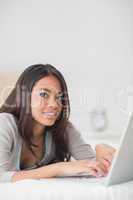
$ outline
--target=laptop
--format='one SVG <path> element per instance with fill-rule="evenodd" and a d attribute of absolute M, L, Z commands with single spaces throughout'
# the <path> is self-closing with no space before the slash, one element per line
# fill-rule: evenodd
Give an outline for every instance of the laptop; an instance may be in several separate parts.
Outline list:
<path fill-rule="evenodd" d="M 104 182 L 106 186 L 123 183 L 126 182 L 133 180 L 133 115 L 131 115 L 127 125 L 126 130 L 123 134 L 120 141 L 120 145 L 118 150 L 117 150 L 116 154 L 113 159 L 108 175 L 105 178 Z"/>
<path fill-rule="evenodd" d="M 107 186 L 118 184 L 125 182 L 127 182 L 133 180 L 133 115 L 129 118 L 128 125 L 127 124 L 126 130 L 122 136 L 120 141 L 120 145 L 113 159 L 108 175 L 105 177 L 103 177 L 103 184 Z M 89 178 L 90 176 L 91 178 L 94 176 L 92 176 L 87 173 L 77 173 L 79 174 L 67 175 L 62 177 L 85 177 Z"/>

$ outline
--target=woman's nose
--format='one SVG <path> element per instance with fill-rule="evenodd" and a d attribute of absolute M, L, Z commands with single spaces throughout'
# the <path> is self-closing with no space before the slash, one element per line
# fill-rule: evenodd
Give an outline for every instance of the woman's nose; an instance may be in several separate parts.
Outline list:
<path fill-rule="evenodd" d="M 55 98 L 49 98 L 48 103 L 48 107 L 57 108 L 58 106 L 57 102 Z"/>

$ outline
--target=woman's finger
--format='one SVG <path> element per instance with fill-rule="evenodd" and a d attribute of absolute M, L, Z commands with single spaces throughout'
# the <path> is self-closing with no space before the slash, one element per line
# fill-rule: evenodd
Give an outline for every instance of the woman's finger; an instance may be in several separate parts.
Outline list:
<path fill-rule="evenodd" d="M 107 170 L 109 168 L 111 164 L 110 161 L 107 160 L 109 159 L 101 158 L 100 157 L 99 162 L 103 164 L 106 168 Z"/>
<path fill-rule="evenodd" d="M 95 173 L 96 171 L 96 177 L 98 173 L 99 174 L 103 176 L 105 176 L 107 174 L 107 170 L 105 166 L 101 163 L 97 161 L 95 161 L 95 164 L 94 162 L 90 168 L 94 170 Z"/>

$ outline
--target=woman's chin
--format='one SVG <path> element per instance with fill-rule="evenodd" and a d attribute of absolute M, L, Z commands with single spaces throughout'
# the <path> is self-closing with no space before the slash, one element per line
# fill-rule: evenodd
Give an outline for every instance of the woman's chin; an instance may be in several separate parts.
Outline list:
<path fill-rule="evenodd" d="M 56 120 L 54 119 L 48 119 L 46 120 L 41 123 L 45 126 L 50 126 L 54 125 Z"/>

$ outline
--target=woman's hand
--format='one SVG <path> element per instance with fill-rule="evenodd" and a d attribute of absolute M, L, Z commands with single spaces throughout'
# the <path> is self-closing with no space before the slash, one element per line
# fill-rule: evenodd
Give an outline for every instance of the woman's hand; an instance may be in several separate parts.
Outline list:
<path fill-rule="evenodd" d="M 101 176 L 105 176 L 107 173 L 106 167 L 99 162 L 100 161 L 90 160 L 79 160 L 77 161 L 78 160 L 74 161 L 65 162 L 55 163 L 58 165 L 58 169 L 57 176 L 68 176 L 66 175 L 72 176 L 79 174 L 79 175 L 81 174 L 85 174 L 83 173 L 97 177 Z"/>
<path fill-rule="evenodd" d="M 116 151 L 116 149 L 109 145 L 105 144 L 97 144 L 95 148 L 96 152 L 96 160 L 100 162 L 100 163 L 106 167 L 107 171 L 108 171 L 112 162 L 112 160 Z"/>

